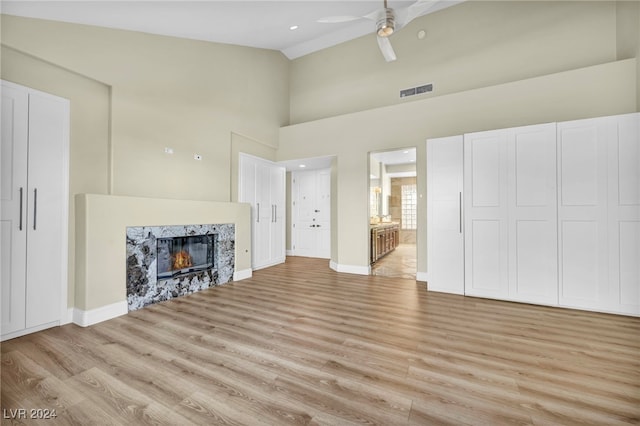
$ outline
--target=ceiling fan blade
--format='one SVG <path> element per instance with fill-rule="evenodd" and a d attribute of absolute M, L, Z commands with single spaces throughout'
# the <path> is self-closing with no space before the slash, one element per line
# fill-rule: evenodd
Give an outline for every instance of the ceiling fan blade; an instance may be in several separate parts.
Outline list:
<path fill-rule="evenodd" d="M 317 20 L 318 23 L 330 23 L 328 24 L 336 23 L 351 22 L 362 18 L 363 17 L 353 16 L 348 16 L 344 15 L 346 16 L 333 16 L 322 18 Z"/>
<path fill-rule="evenodd" d="M 426 14 L 438 4 L 440 0 L 418 0 L 413 4 L 405 8 L 399 9 L 396 12 L 396 21 L 398 29 L 403 27 L 414 19 L 418 17 Z"/>
<path fill-rule="evenodd" d="M 396 60 L 396 56 L 392 46 L 388 37 L 381 37 L 377 37 L 379 47 L 384 57 L 387 62 L 391 62 Z"/>

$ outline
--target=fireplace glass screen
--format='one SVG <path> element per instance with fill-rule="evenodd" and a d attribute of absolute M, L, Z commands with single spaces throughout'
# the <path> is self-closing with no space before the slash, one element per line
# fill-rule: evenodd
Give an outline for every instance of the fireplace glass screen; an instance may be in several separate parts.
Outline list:
<path fill-rule="evenodd" d="M 214 249 L 215 235 L 201 235 L 197 236 L 190 236 L 166 238 L 157 238 L 157 279 L 169 278 L 189 273 L 213 268 L 215 260 L 215 253 Z"/>

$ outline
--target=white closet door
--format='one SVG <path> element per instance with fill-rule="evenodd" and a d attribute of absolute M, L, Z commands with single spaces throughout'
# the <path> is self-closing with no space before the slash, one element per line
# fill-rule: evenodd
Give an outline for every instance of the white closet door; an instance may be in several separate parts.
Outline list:
<path fill-rule="evenodd" d="M 636 315 L 640 315 L 640 114 L 636 113 L 613 118 L 611 125 L 615 128 L 610 134 L 614 139 L 609 143 L 608 186 L 609 283 L 609 294 L 613 295 L 611 309 L 617 312 Z"/>
<path fill-rule="evenodd" d="M 507 142 L 508 152 L 507 160 L 508 164 L 508 238 L 509 299 L 525 302 L 544 304 L 558 304 L 557 245 L 556 139 L 556 123 L 546 124 L 509 129 Z"/>
<path fill-rule="evenodd" d="M 29 132 L 28 223 L 27 293 L 26 328 L 33 327 L 60 319 L 61 310 L 60 291 L 65 274 L 60 272 L 66 270 L 66 256 L 62 251 L 53 249 L 66 236 L 65 209 L 66 199 L 65 195 L 66 177 L 64 142 L 68 136 L 68 103 L 57 98 L 31 93 L 29 97 Z"/>
<path fill-rule="evenodd" d="M 503 299 L 508 297 L 508 242 L 507 165 L 507 143 L 508 133 L 504 130 L 497 130 L 464 135 L 464 192 L 465 218 L 464 222 L 465 258 L 465 294 L 475 296 Z"/>
<path fill-rule="evenodd" d="M 269 165 L 262 162 L 257 162 L 256 167 L 256 213 L 257 220 L 255 223 L 254 244 L 255 248 L 254 265 L 254 269 L 264 267 L 269 265 L 271 261 L 271 249 L 272 245 L 271 238 L 271 231 L 272 213 L 271 196 L 270 169 Z"/>
<path fill-rule="evenodd" d="M 427 248 L 428 290 L 459 294 L 464 294 L 464 253 L 463 220 L 463 135 L 443 138 L 427 140 Z"/>
<path fill-rule="evenodd" d="M 285 179 L 285 169 L 267 160 L 241 153 L 239 157 L 239 192 L 238 201 L 252 204 L 252 266 L 254 270 L 282 263 L 285 259 Z"/>
<path fill-rule="evenodd" d="M 27 243 L 26 234 L 27 224 L 26 220 L 27 208 L 26 204 L 27 190 L 28 116 L 28 96 L 26 92 L 2 84 L 1 131 L 0 171 L 1 175 L 0 200 L 1 208 L 0 237 L 1 279 L 2 326 L 1 334 L 11 333 L 25 328 L 26 268 Z"/>
<path fill-rule="evenodd" d="M 280 263 L 284 261 L 286 257 L 285 244 L 286 231 L 285 202 L 286 169 L 274 165 L 270 167 L 270 176 L 271 198 L 270 202 L 271 214 L 271 238 L 270 257 L 272 263 Z"/>
<path fill-rule="evenodd" d="M 557 134 L 558 181 L 558 217 L 560 285 L 559 304 L 566 306 L 591 309 L 600 309 L 608 296 L 607 200 L 607 162 L 608 146 L 611 135 L 610 118 L 599 118 L 558 123 Z"/>

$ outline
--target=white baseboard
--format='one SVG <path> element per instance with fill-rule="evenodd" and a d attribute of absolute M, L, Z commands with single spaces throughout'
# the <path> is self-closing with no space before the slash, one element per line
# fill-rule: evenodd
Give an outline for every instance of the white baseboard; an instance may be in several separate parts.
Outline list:
<path fill-rule="evenodd" d="M 286 250 L 286 256 L 293 256 L 295 255 L 293 250 Z"/>
<path fill-rule="evenodd" d="M 427 272 L 417 272 L 416 275 L 416 281 L 424 282 L 428 282 L 429 281 L 428 274 Z"/>
<path fill-rule="evenodd" d="M 250 278 L 252 277 L 252 269 L 244 269 L 246 270 L 235 271 L 233 277 L 233 281 L 238 281 Z"/>
<path fill-rule="evenodd" d="M 40 331 L 61 325 L 59 321 L 55 321 L 50 323 L 44 324 L 34 327 L 24 329 L 14 332 L 5 334 L 0 337 L 0 341 L 10 340 L 11 339 Z"/>
<path fill-rule="evenodd" d="M 371 270 L 370 266 L 345 265 L 338 264 L 332 260 L 330 262 L 330 268 L 335 271 L 341 273 L 348 273 L 362 275 L 370 275 Z"/>
<path fill-rule="evenodd" d="M 128 305 L 126 300 L 87 311 L 76 308 L 73 311 L 73 322 L 80 326 L 85 327 L 99 323 L 128 313 Z"/>

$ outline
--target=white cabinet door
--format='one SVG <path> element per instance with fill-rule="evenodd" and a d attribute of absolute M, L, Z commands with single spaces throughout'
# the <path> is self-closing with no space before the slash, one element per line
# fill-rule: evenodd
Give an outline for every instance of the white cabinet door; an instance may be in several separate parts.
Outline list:
<path fill-rule="evenodd" d="M 608 145 L 611 138 L 610 118 L 595 119 L 558 123 L 557 136 L 558 178 L 558 213 L 560 285 L 559 304 L 566 306 L 593 309 L 599 309 L 607 297 L 608 289 L 607 208 L 607 163 Z"/>
<path fill-rule="evenodd" d="M 1 169 L 1 185 L 0 189 L 1 215 L 0 229 L 1 235 L 1 270 L 2 336 L 25 328 L 26 314 L 25 300 L 26 290 L 27 221 L 26 216 L 27 212 L 26 199 L 28 190 L 27 185 L 28 125 L 28 95 L 25 91 L 3 85 L 2 94 L 1 149 L 0 153 Z"/>
<path fill-rule="evenodd" d="M 556 151 L 556 124 L 553 123 L 509 129 L 507 142 L 508 186 L 508 241 L 509 298 L 518 301 L 554 305 L 558 303 L 557 242 Z"/>
<path fill-rule="evenodd" d="M 427 268 L 428 272 L 427 287 L 429 291 L 438 291 L 457 294 L 464 294 L 464 249 L 463 226 L 463 136 L 458 136 L 427 140 Z"/>
<path fill-rule="evenodd" d="M 464 208 L 465 270 L 465 294 L 469 295 L 503 299 L 508 298 L 508 252 L 507 153 L 507 144 L 508 134 L 506 130 L 498 130 L 464 135 Z"/>

